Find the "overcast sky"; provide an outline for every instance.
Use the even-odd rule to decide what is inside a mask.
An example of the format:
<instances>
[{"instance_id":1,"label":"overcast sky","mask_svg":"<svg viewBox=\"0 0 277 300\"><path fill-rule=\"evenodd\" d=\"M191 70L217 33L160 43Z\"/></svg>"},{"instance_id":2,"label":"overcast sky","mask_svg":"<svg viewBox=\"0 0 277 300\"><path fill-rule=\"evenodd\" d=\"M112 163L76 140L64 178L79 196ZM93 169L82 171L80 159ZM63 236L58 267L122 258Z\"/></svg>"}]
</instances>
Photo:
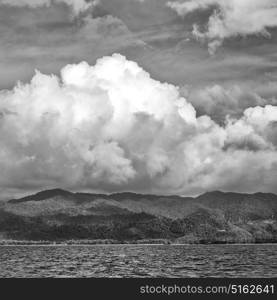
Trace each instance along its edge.
<instances>
[{"instance_id":1,"label":"overcast sky","mask_svg":"<svg viewBox=\"0 0 277 300\"><path fill-rule=\"evenodd\" d=\"M275 0L54 0L0 0L0 169L0 183L1 199L47 188L59 187L74 190L99 191L103 192L130 191L149 193L193 195L212 190L247 192L277 192L277 4Z\"/></svg>"}]
</instances>

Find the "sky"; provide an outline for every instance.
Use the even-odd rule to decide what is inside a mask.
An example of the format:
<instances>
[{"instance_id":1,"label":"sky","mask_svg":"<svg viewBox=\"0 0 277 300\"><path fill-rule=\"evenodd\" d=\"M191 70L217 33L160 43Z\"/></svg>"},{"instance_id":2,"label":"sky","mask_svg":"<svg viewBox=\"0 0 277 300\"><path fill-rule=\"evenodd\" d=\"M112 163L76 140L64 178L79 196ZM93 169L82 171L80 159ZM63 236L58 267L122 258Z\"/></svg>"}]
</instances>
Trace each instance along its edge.
<instances>
[{"instance_id":1,"label":"sky","mask_svg":"<svg viewBox=\"0 0 277 300\"><path fill-rule=\"evenodd\" d=\"M4 199L45 189L58 187L76 191L105 192L131 191L145 193L193 195L215 190L251 193L260 192L277 193L277 7L276 0L46 0L0 0L0 169L0 198Z\"/></svg>"}]
</instances>

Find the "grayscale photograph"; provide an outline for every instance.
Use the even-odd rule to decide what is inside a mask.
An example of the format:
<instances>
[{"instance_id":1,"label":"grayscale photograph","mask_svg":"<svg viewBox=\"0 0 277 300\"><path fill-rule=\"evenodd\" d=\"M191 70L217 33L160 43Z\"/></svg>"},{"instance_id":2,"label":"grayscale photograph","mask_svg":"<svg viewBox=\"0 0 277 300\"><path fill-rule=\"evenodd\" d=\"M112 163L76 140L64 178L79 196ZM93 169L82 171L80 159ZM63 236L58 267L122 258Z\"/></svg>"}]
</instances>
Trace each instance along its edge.
<instances>
[{"instance_id":1,"label":"grayscale photograph","mask_svg":"<svg viewBox=\"0 0 277 300\"><path fill-rule=\"evenodd\" d=\"M0 278L268 278L277 278L277 0L0 0ZM145 287L141 287L140 294L158 292ZM274 286L267 286L271 292Z\"/></svg>"}]
</instances>

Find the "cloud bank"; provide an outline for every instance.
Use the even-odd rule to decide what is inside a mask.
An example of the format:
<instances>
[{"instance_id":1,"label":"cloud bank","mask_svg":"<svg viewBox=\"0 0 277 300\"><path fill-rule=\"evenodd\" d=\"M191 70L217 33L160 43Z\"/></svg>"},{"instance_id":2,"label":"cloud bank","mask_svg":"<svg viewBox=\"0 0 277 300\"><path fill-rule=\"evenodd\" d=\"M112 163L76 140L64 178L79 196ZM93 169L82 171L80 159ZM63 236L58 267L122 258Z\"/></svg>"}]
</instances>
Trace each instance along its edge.
<instances>
[{"instance_id":1,"label":"cloud bank","mask_svg":"<svg viewBox=\"0 0 277 300\"><path fill-rule=\"evenodd\" d=\"M60 77L41 74L38 70L29 84L20 83L12 90L4 90L0 92L0 184L2 190L14 188L19 189L41 189L57 186L65 188L109 191L126 190L161 193L195 194L214 189L233 190L246 192L263 191L277 192L276 184L277 166L277 107L272 105L254 107L246 109L240 119L227 118L224 126L219 125L206 115L197 118L195 109L185 98L181 97L179 89L172 85L156 81L136 63L128 60L123 55L116 54L98 60L93 67L84 62L78 64L65 66L61 71Z\"/></svg>"},{"instance_id":2,"label":"cloud bank","mask_svg":"<svg viewBox=\"0 0 277 300\"><path fill-rule=\"evenodd\" d=\"M35 8L45 6L49 6L53 3L63 3L71 7L74 15L77 15L84 12L93 7L99 4L100 0L94 0L90 1L82 0L0 0L0 5L5 5L18 7L22 7L26 6L28 7Z\"/></svg>"},{"instance_id":3,"label":"cloud bank","mask_svg":"<svg viewBox=\"0 0 277 300\"><path fill-rule=\"evenodd\" d=\"M202 28L197 24L194 25L193 33L196 38L202 40L207 40L209 44L209 49L211 53L215 52L217 48L221 45L224 39L238 36L257 35L270 36L268 29L277 27L277 4L275 0L194 0L188 0L186 1L172 1L167 3L167 6L176 11L181 16L185 16L191 13L208 10L212 11L207 24Z\"/></svg>"},{"instance_id":4,"label":"cloud bank","mask_svg":"<svg viewBox=\"0 0 277 300\"><path fill-rule=\"evenodd\" d=\"M228 88L217 84L196 89L192 91L188 91L185 87L181 90L181 93L187 96L189 102L192 103L197 111L198 115L207 115L222 125L226 121L226 116L230 116L234 118L240 118L246 109L250 107L272 105L277 105L277 101L276 97L277 91L277 83L272 83L262 84L259 86L256 82L256 88L236 85L232 85Z\"/></svg>"}]
</instances>

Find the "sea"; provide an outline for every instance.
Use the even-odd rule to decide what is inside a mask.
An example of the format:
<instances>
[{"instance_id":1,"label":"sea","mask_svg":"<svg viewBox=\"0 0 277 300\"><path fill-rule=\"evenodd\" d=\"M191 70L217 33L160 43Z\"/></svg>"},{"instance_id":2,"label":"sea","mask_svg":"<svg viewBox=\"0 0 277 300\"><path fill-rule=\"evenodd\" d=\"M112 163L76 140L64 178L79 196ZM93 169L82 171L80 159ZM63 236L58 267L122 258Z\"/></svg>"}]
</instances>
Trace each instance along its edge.
<instances>
[{"instance_id":1,"label":"sea","mask_svg":"<svg viewBox=\"0 0 277 300\"><path fill-rule=\"evenodd\" d=\"M261 277L266 278L277 277L277 244L254 244L248 245L241 245L87 245L66 245L28 246L22 245L0 246L0 278L63 278L67 277L80 278L97 278L101 277L126 278L151 277L158 278L223 277L227 278L238 277L250 278L255 277Z\"/></svg>"}]
</instances>

